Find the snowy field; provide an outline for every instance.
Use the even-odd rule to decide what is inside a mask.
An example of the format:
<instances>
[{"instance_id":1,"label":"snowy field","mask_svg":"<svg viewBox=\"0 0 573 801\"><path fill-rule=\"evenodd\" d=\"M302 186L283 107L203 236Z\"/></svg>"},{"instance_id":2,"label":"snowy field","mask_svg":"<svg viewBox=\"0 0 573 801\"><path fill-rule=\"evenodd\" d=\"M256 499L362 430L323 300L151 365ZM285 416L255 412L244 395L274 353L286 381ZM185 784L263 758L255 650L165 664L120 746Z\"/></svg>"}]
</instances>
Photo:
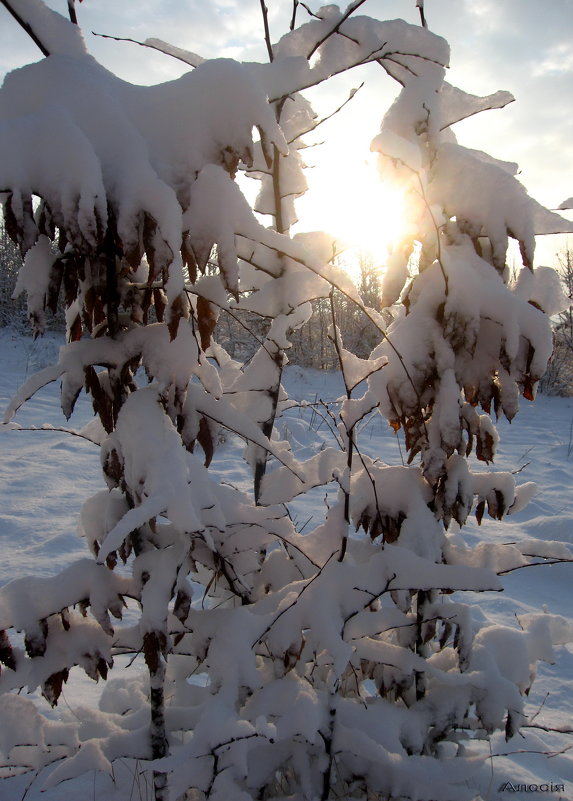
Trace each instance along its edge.
<instances>
[{"instance_id":1,"label":"snowy field","mask_svg":"<svg viewBox=\"0 0 573 801\"><path fill-rule=\"evenodd\" d=\"M53 430L3 431L0 441L0 584L31 574L43 576L53 575L88 551L76 532L80 504L103 487L97 446L80 437ZM466 536L475 543L479 539L504 542L527 538L558 540L573 544L573 399L539 397L535 404L525 404L513 425L501 424L498 469L519 471L519 480L538 482L538 494L525 510L501 524L484 519L481 527L471 523ZM572 727L573 647L556 648L556 663L541 665L527 705L529 721L539 728L528 728L507 743L501 734L491 739L491 755L474 788L486 800L505 799L507 792L518 798L573 799L573 735L549 732L544 729ZM504 577L505 592L474 595L474 618L478 625L486 620L516 628L521 614L544 610L573 619L573 564L565 564L517 570ZM135 776L130 793L116 791L107 775L92 775L41 793L45 776L27 776L0 779L0 801L75 801L79 799L146 799L147 790ZM52 361L57 352L57 339L51 335L34 343L6 329L0 329L0 398L3 409L24 378ZM296 453L316 452L318 442L333 443L326 420L306 408L293 408L281 422ZM290 397L302 400L332 400L342 393L338 375L292 367L287 368L284 382ZM390 464L401 464L400 442L381 418L375 417L365 422L359 439L363 450ZM15 420L24 428L34 426L67 426L58 404L58 386L52 385L23 407ZM63 691L63 700L53 713L40 698L38 704L49 715L81 715L81 705L96 704L102 688L77 673ZM230 436L220 448L215 464L222 480L240 486L247 479L241 444ZM300 526L314 524L323 515L324 489L291 510ZM69 425L78 431L92 419L90 403L81 397ZM515 791L517 785L537 785L537 790ZM129 670L142 669L136 663Z\"/></svg>"}]
</instances>

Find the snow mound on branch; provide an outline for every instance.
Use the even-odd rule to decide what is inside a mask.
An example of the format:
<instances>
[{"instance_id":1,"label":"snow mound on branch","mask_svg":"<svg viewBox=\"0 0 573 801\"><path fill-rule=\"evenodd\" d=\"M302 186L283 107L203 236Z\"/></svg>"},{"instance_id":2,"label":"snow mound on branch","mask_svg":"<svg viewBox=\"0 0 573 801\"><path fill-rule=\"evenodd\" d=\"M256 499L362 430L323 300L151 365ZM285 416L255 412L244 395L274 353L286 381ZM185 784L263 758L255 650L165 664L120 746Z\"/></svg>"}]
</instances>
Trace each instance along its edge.
<instances>
[{"instance_id":1,"label":"snow mound on branch","mask_svg":"<svg viewBox=\"0 0 573 801\"><path fill-rule=\"evenodd\" d=\"M80 56L86 53L85 44L81 30L77 25L73 24L64 17L37 0L19 0L17 7L18 15L27 26L34 32L41 31L41 41L50 54L55 54L75 56Z\"/></svg>"},{"instance_id":2,"label":"snow mound on branch","mask_svg":"<svg viewBox=\"0 0 573 801\"><path fill-rule=\"evenodd\" d=\"M45 199L56 223L84 253L103 236L109 209L117 221L117 232L127 252L139 247L141 228L146 217L155 222L165 246L164 261L169 262L181 246L180 204L188 205L189 188L205 164L218 164L232 172L240 159L251 164L253 155L252 127L285 154L288 148L261 88L249 70L228 58L209 61L177 80L156 86L135 86L115 77L84 52L56 54L8 74L0 93L0 145L5 156L0 167L0 185L12 192L7 201L19 227L29 226L26 248L33 244L35 224L24 206L32 191ZM161 124L169 116L171 125Z\"/></svg>"},{"instance_id":3,"label":"snow mound on branch","mask_svg":"<svg viewBox=\"0 0 573 801\"><path fill-rule=\"evenodd\" d=\"M430 185L429 202L436 202L439 198L444 204L449 216L455 216L473 237L488 236L492 245L494 264L500 269L504 267L509 235L519 240L523 257L528 265L532 265L535 246L534 235L573 231L573 224L546 210L528 195L524 187L508 173L504 164L483 156L480 151L470 150L454 143L444 143L439 147Z\"/></svg>"},{"instance_id":4,"label":"snow mound on branch","mask_svg":"<svg viewBox=\"0 0 573 801\"><path fill-rule=\"evenodd\" d=\"M448 43L442 38L421 27L411 25L400 19L380 21L366 16L354 16L343 19L343 14L337 5L332 4L323 7L317 12L314 19L286 34L273 47L274 62L270 68L265 68L266 88L271 98L276 98L317 84L331 76L339 73L359 64L379 59L386 72L404 84L416 75L433 73L443 75L444 67L448 65L450 52ZM307 57L316 52L318 56L309 68ZM287 71L279 70L279 65L287 65Z\"/></svg>"}]
</instances>

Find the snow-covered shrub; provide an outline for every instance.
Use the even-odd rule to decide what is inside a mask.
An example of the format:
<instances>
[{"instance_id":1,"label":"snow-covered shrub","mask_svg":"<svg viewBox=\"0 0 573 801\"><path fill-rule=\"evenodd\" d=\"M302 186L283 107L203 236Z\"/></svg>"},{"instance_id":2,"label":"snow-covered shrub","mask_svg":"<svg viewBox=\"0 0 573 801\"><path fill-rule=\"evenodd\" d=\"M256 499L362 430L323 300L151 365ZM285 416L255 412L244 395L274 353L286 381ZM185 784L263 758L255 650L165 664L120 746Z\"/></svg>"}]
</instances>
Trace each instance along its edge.
<instances>
[{"instance_id":1,"label":"snow-covered shrub","mask_svg":"<svg viewBox=\"0 0 573 801\"><path fill-rule=\"evenodd\" d=\"M99 445L106 488L83 504L80 527L93 554L52 578L13 581L0 591L0 686L7 721L0 745L12 770L38 770L47 787L94 769L112 774L118 760L144 760L153 778L155 799L310 799L346 798L471 799L466 779L482 763L471 753L471 742L501 728L511 737L523 720L523 700L540 660L571 635L567 624L549 615L531 616L520 630L485 627L476 633L462 591L502 590L499 573L541 559L570 558L567 547L546 541L474 549L448 527L453 519L461 527L471 511L498 519L524 506L534 490L509 474L472 471L468 456L492 462L498 437L490 413L516 414L519 393L531 400L552 348L547 315L557 311L533 267L534 235L568 226L527 197L511 166L457 144L449 125L481 110L506 104L507 92L479 99L444 83L449 46L423 27L353 15L362 3L324 7L269 47L270 64L247 64L185 56L197 68L170 84L137 88L108 73L87 54L79 29L36 0L27 0L18 10L47 57L8 76L0 94L0 186L7 191L4 214L25 258L21 283L28 292L35 330L41 331L43 304L64 289L69 337L56 363L29 379L11 403L6 420L43 384L62 380L62 410L68 418L82 389L91 395L97 419L87 432ZM333 244L322 234L288 235L296 214L293 199L306 189L299 151L314 114L299 92L368 61L376 61L404 87L373 142L381 167L409 193L412 232L385 279L386 315L365 304L345 274L330 263ZM332 425L338 445L298 460L276 422L289 402L280 380L292 333L305 323L317 298L333 310L330 334L347 390ZM39 688L54 706L73 667L106 680L117 654L142 655L147 679L110 681L98 710L85 710L81 722L49 722L16 690ZM234 360L212 336L220 308L257 314L267 321L256 352L246 365ZM361 453L357 423L375 408L404 433L410 466L391 466ZM248 492L221 483L210 467L221 427L242 436L253 485ZM368 360L351 353L336 323L334 291L359 307L382 338ZM298 532L287 507L294 498L327 483L339 489L314 530ZM258 223L233 178L242 165L262 184L255 208L274 217L273 229ZM509 235L520 240L524 266L514 286L507 283L505 255ZM406 285L407 262L416 251L419 271ZM219 270L206 270L215 251ZM152 305L158 322L147 322Z\"/></svg>"}]
</instances>

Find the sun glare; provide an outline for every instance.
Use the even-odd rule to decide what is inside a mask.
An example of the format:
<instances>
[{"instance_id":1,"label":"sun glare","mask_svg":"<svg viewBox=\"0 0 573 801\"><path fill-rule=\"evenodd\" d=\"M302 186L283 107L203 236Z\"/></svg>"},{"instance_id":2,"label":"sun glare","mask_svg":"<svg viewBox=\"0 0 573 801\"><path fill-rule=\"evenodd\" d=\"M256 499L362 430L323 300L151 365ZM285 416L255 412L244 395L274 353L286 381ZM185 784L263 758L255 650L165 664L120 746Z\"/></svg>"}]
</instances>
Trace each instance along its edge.
<instances>
[{"instance_id":1,"label":"sun glare","mask_svg":"<svg viewBox=\"0 0 573 801\"><path fill-rule=\"evenodd\" d=\"M338 251L352 273L362 255L371 258L375 266L383 269L388 255L388 248L398 241L403 227L403 197L397 188L381 183L373 163L359 162L333 172L317 169L308 173L309 192L297 202L301 219L305 219L305 227L325 231L336 237Z\"/></svg>"}]
</instances>

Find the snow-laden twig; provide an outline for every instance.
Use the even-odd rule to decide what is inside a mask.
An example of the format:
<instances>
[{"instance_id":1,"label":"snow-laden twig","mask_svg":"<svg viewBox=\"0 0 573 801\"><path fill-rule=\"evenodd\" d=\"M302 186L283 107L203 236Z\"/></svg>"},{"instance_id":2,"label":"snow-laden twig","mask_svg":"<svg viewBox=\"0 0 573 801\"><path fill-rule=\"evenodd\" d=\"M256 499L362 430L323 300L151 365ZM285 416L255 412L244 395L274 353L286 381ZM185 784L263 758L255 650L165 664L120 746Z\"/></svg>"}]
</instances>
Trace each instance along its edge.
<instances>
[{"instance_id":1,"label":"snow-laden twig","mask_svg":"<svg viewBox=\"0 0 573 801\"><path fill-rule=\"evenodd\" d=\"M373 314L371 310L354 297L353 293L344 287L341 282L329 275L324 275L319 268L292 253L288 253L288 257L294 261L303 265L328 282L332 287L336 289L351 303L356 306L373 325L394 352L400 362L416 396L420 399L419 392L403 357L392 341L385 328L382 327L379 321L378 316ZM267 242L266 247L282 256L283 252L277 245ZM243 259L254 266L259 266L257 263L247 257L243 257Z\"/></svg>"},{"instance_id":2,"label":"snow-laden twig","mask_svg":"<svg viewBox=\"0 0 573 801\"><path fill-rule=\"evenodd\" d=\"M535 562L519 565L509 568L503 570L497 571L497 575L503 575L508 574L514 571L524 569L524 568L535 567L565 563L573 563L573 559L561 558L555 559L547 559L541 562ZM522 554L531 558L540 558L533 554Z\"/></svg>"},{"instance_id":3,"label":"snow-laden twig","mask_svg":"<svg viewBox=\"0 0 573 801\"><path fill-rule=\"evenodd\" d=\"M149 38L144 41L142 41L127 37L123 37L100 33L92 31L92 34L97 37L114 40L115 41L133 43L143 47L149 48L170 56L194 68L205 62L205 59L199 55L175 46L156 38Z\"/></svg>"},{"instance_id":4,"label":"snow-laden twig","mask_svg":"<svg viewBox=\"0 0 573 801\"><path fill-rule=\"evenodd\" d=\"M257 644L261 642L264 638L271 630L281 617L298 604L302 596L306 591L322 574L324 570L332 559L338 552L338 549L333 551L323 565L319 569L305 584L292 602L283 608L273 619L267 626L263 632L254 640L251 646L251 649L255 648Z\"/></svg>"},{"instance_id":5,"label":"snow-laden twig","mask_svg":"<svg viewBox=\"0 0 573 801\"><path fill-rule=\"evenodd\" d=\"M302 131L297 133L293 138L287 139L287 143L290 145L301 137L316 130L321 125L331 119L337 114L354 98L357 93L365 84L363 81L359 86L350 90L349 95L336 109L329 114L321 118Z\"/></svg>"},{"instance_id":6,"label":"snow-laden twig","mask_svg":"<svg viewBox=\"0 0 573 801\"><path fill-rule=\"evenodd\" d=\"M354 2L350 3L345 12L335 26L316 42L308 54L306 59L310 61L315 52L331 37L337 33L338 33L340 28L343 24L366 0L354 0Z\"/></svg>"},{"instance_id":7,"label":"snow-laden twig","mask_svg":"<svg viewBox=\"0 0 573 801\"><path fill-rule=\"evenodd\" d=\"M50 56L50 51L42 39L41 32L37 31L24 16L19 13L16 8L16 2L13 0L0 0L8 11L39 48L44 56Z\"/></svg>"},{"instance_id":8,"label":"snow-laden twig","mask_svg":"<svg viewBox=\"0 0 573 801\"><path fill-rule=\"evenodd\" d=\"M85 434L80 431L63 427L49 425L39 426L24 426L8 424L9 425L0 425L0 433L9 431L36 432L59 432L64 433L81 438L101 448L101 443Z\"/></svg>"}]
</instances>

